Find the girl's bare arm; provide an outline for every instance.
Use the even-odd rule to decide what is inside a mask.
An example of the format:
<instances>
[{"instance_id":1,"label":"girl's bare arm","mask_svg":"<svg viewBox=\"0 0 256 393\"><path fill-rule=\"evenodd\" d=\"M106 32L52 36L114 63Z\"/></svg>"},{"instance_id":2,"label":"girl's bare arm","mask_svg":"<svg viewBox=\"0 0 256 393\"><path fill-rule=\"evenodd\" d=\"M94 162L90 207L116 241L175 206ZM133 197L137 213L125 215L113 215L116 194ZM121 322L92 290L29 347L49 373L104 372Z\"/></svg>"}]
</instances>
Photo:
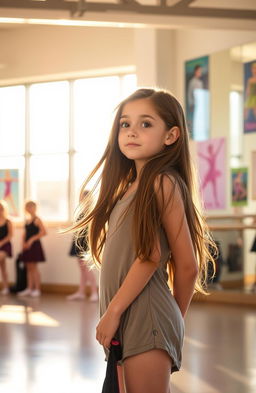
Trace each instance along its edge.
<instances>
[{"instance_id":1,"label":"girl's bare arm","mask_svg":"<svg viewBox=\"0 0 256 393\"><path fill-rule=\"evenodd\" d=\"M169 177L165 176L163 180L164 194L164 200L168 201L173 193L171 202L167 206L162 217L162 221L169 243L174 264L175 270L173 285L173 294L178 304L183 316L185 316L194 292L194 288L198 272L198 267L186 217L182 197L178 185L174 187L173 182Z\"/></svg>"}]
</instances>

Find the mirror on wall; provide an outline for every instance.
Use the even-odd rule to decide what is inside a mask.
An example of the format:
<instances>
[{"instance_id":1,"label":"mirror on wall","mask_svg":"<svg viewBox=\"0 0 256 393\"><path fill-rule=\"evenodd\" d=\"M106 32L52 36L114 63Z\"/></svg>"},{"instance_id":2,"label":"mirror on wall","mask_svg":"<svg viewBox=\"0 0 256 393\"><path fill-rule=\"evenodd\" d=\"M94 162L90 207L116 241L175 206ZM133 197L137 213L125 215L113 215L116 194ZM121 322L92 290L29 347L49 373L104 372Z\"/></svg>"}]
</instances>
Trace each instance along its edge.
<instances>
[{"instance_id":1,"label":"mirror on wall","mask_svg":"<svg viewBox=\"0 0 256 393\"><path fill-rule=\"evenodd\" d=\"M253 290L256 279L256 253L251 252L251 247L256 231L256 219L252 216L256 214L256 160L252 160L256 153L256 42L254 42L211 54L200 58L187 61L185 65L187 108L191 111L192 106L189 106L189 86L196 77L202 80L201 84L194 82L194 91L193 114L186 112L194 126L203 95L196 91L202 89L208 90L207 96L209 132L197 133L195 129L191 132L194 154L200 177L200 186L203 197L209 225L214 227L213 236L220 248L221 258L221 266L215 289L242 289ZM198 100L198 109L196 109L196 100ZM201 124L206 124L205 117ZM251 216L246 220L245 215Z\"/></svg>"}]
</instances>

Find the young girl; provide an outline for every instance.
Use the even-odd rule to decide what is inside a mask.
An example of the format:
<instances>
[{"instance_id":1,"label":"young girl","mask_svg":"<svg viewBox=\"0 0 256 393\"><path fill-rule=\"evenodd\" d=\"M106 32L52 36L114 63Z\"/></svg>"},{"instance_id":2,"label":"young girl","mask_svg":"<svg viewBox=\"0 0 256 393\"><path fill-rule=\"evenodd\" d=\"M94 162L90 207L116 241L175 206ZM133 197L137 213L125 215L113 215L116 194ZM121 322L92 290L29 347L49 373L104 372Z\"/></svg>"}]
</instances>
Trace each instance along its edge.
<instances>
[{"instance_id":1,"label":"young girl","mask_svg":"<svg viewBox=\"0 0 256 393\"><path fill-rule=\"evenodd\" d=\"M12 223L8 218L8 206L5 200L1 200L0 203L0 267L2 276L2 280L3 288L1 292L2 295L6 295L9 293L8 280L8 276L6 266L6 257L12 257L12 247L10 241L12 237L13 233L13 227Z\"/></svg>"},{"instance_id":2,"label":"young girl","mask_svg":"<svg viewBox=\"0 0 256 393\"><path fill-rule=\"evenodd\" d=\"M37 264L40 262L45 262L45 258L41 243L40 238L46 235L46 231L42 221L36 214L37 207L36 203L32 201L28 201L25 205L25 209L26 213L30 216L30 219L26 222L25 227L25 231L23 235L23 250L21 258L26 264L27 270L27 278L28 286L25 290L18 293L18 296L27 296L38 297L41 295L40 286L40 275Z\"/></svg>"},{"instance_id":3,"label":"young girl","mask_svg":"<svg viewBox=\"0 0 256 393\"><path fill-rule=\"evenodd\" d=\"M100 313L101 317L96 330L96 339L103 346L108 357L111 340L115 338L120 341L123 351L119 369L119 380L121 392L125 388L127 393L169 393L169 374L180 369L184 330L184 318L195 289L204 293L204 285L207 275L207 261L212 260L208 250L210 241L206 227L195 204L195 199L188 142L188 136L182 107L176 99L167 92L150 89L139 89L119 105L108 144L101 160L84 184L84 188L103 164L99 195L96 203L89 211L85 209L85 203L81 204L79 214L84 213L83 218L71 228L76 231L82 231L89 223L89 242L92 255L101 268L100 285ZM172 284L172 291L169 289L167 267Z\"/></svg>"},{"instance_id":4,"label":"young girl","mask_svg":"<svg viewBox=\"0 0 256 393\"><path fill-rule=\"evenodd\" d=\"M92 302L98 301L98 291L96 281L94 274L87 266L87 261L83 259L83 255L88 251L87 234L87 230L86 228L83 239L78 239L78 244L76 244L76 240L74 237L69 254L69 255L77 258L78 263L80 272L80 281L78 289L76 292L66 297L69 300L81 300L85 299L85 288L88 284L91 288L91 294L89 300ZM85 191L82 196L84 199L89 191ZM81 202L81 196L79 201Z\"/></svg>"}]
</instances>

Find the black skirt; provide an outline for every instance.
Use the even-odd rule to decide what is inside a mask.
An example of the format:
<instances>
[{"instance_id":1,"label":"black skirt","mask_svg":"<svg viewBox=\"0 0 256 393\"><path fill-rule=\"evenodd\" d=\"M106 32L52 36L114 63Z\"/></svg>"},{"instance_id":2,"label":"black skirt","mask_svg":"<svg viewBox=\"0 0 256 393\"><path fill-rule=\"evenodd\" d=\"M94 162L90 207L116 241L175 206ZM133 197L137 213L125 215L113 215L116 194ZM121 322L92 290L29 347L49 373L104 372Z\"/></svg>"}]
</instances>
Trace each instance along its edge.
<instances>
[{"instance_id":1,"label":"black skirt","mask_svg":"<svg viewBox=\"0 0 256 393\"><path fill-rule=\"evenodd\" d=\"M69 253L70 256L74 256L79 258L84 253L89 250L88 245L88 244L85 237L84 238L80 238L78 241L78 247L76 244L75 239L73 239L71 247Z\"/></svg>"},{"instance_id":2,"label":"black skirt","mask_svg":"<svg viewBox=\"0 0 256 393\"><path fill-rule=\"evenodd\" d=\"M7 255L8 257L12 257L12 247L10 242L5 243L1 248L0 246L0 251L4 251Z\"/></svg>"},{"instance_id":3,"label":"black skirt","mask_svg":"<svg viewBox=\"0 0 256 393\"><path fill-rule=\"evenodd\" d=\"M36 240L29 249L26 250L22 252L21 257L20 257L23 262L32 262L36 263L41 262L45 262L45 256L40 240Z\"/></svg>"}]
</instances>

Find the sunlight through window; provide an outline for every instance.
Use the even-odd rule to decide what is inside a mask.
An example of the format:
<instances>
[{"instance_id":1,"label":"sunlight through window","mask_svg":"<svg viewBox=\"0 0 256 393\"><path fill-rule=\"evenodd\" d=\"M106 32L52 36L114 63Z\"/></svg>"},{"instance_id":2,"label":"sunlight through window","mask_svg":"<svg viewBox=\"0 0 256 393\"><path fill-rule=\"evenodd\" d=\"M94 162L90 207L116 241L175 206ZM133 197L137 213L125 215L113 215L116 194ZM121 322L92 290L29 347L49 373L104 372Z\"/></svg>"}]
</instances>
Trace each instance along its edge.
<instances>
[{"instance_id":1,"label":"sunlight through window","mask_svg":"<svg viewBox=\"0 0 256 393\"><path fill-rule=\"evenodd\" d=\"M29 325L40 326L56 327L60 325L58 321L46 314L42 312L34 311L31 307L27 307L22 305L4 305L0 307L0 323L27 324Z\"/></svg>"}]
</instances>

